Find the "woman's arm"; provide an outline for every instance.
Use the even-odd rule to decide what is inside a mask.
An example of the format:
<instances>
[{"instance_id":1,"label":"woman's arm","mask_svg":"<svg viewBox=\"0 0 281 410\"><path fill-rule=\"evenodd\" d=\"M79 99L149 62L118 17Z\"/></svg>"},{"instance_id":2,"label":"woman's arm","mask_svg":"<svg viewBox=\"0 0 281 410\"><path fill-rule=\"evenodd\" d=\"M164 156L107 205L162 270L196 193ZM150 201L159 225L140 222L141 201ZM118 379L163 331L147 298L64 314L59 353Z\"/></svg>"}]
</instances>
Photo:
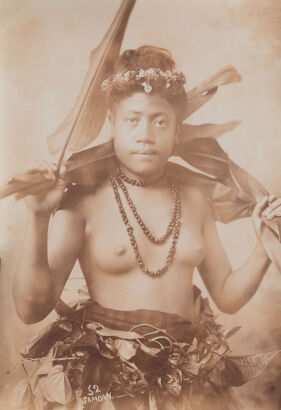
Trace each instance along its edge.
<instances>
[{"instance_id":1,"label":"woman's arm","mask_svg":"<svg viewBox=\"0 0 281 410\"><path fill-rule=\"evenodd\" d=\"M84 237L84 224L77 206L70 206L66 209L57 211L52 220L50 232L48 233L49 223L51 214L59 205L63 196L66 184L63 173L57 180L53 171L43 169L46 178L54 181L52 188L39 194L27 196L25 201L28 209L28 217L24 242L21 251L17 266L13 283L13 293L16 309L19 316L25 323L35 323L47 316L54 307L59 298L68 277L80 252Z\"/></svg>"},{"instance_id":2,"label":"woman's arm","mask_svg":"<svg viewBox=\"0 0 281 410\"><path fill-rule=\"evenodd\" d=\"M64 287L66 281L76 261L83 243L84 235L84 225L77 213L72 210L59 210L55 215L52 221L50 231L48 236L49 215L37 215L29 212L25 237L23 245L18 262L13 285L13 292L16 309L19 316L25 323L34 323L40 321L51 312L58 300Z\"/></svg>"},{"instance_id":3,"label":"woman's arm","mask_svg":"<svg viewBox=\"0 0 281 410\"><path fill-rule=\"evenodd\" d=\"M198 268L200 274L208 290L213 298L219 309L226 313L234 314L250 300L257 290L271 262L266 253L259 239L258 239L254 249L244 264L238 269L233 271L220 239L218 235L216 227L210 208L207 203L204 214L204 235L206 250L205 258ZM278 214L281 202L275 203L275 207L266 198L257 205L254 212L254 216L259 218L263 212L265 215L271 212Z\"/></svg>"}]
</instances>

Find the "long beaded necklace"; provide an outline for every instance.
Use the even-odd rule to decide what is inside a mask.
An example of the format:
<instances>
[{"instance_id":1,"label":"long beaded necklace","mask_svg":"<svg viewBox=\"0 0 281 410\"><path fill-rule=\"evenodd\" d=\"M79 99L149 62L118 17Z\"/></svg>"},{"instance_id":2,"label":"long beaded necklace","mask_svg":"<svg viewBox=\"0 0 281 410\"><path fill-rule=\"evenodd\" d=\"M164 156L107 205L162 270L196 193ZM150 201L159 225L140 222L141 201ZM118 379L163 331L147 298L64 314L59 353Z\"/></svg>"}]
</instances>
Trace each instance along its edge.
<instances>
[{"instance_id":1,"label":"long beaded necklace","mask_svg":"<svg viewBox=\"0 0 281 410\"><path fill-rule=\"evenodd\" d=\"M176 251L176 247L179 236L181 223L180 219L181 215L181 203L179 194L177 189L175 185L173 185L173 189L175 193L175 218L173 222L169 222L172 224L172 233L173 233L171 246L168 252L164 266L154 271L149 269L145 266L142 258L140 254L136 240L134 234L132 225L130 224L125 210L122 203L118 188L118 182L116 178L116 171L115 174L110 175L110 180L113 190L116 201L123 221L126 227L130 242L132 246L139 266L142 271L146 274L152 277L158 277L165 273L168 269L174 258ZM141 218L139 216L142 225L146 228L145 230L149 232L147 228Z\"/></svg>"},{"instance_id":2,"label":"long beaded necklace","mask_svg":"<svg viewBox=\"0 0 281 410\"><path fill-rule=\"evenodd\" d=\"M125 185L122 180L123 179L123 175L117 172L115 175L115 178L124 195L129 206L136 220L140 226L143 232L152 243L157 244L161 244L165 242L169 237L173 231L177 213L177 200L176 202L177 194L177 189L175 185L171 183L171 195L173 204L173 208L172 212L171 219L164 234L158 237L153 236L147 227L138 213L134 204L132 200L129 195L128 191Z\"/></svg>"}]
</instances>

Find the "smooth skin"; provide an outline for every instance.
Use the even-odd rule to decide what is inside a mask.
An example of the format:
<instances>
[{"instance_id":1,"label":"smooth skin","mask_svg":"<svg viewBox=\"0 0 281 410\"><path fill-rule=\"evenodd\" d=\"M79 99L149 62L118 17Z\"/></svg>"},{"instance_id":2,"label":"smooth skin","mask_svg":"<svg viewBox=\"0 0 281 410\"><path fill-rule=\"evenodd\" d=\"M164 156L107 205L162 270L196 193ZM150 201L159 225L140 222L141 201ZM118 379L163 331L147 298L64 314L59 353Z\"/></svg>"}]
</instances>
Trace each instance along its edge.
<instances>
[{"instance_id":1,"label":"smooth skin","mask_svg":"<svg viewBox=\"0 0 281 410\"><path fill-rule=\"evenodd\" d=\"M175 258L168 271L161 277L151 278L140 270L119 212L110 183L106 180L90 193L81 194L75 201L69 201L69 205L55 212L48 235L50 217L61 201L65 186L63 173L54 183L54 187L46 193L27 196L28 219L25 238L14 281L13 291L16 308L19 316L26 323L37 323L49 314L59 299L71 270L78 259L88 287L91 298L106 307L120 310L151 309L178 314L193 321L193 273L196 266L212 298L221 311L232 314L236 312L250 300L257 290L270 264L269 259L258 239L250 256L240 268L233 271L217 232L215 223L207 200L199 189L188 184L179 186L182 204L182 223ZM115 152L121 168L127 176L140 180L157 178L164 174L166 164L177 142L180 129L173 106L163 96L138 92L121 100L110 115ZM164 176L159 183L144 187L127 185L128 191L144 221L154 235L159 236L165 231L170 219L172 207L170 191ZM171 239L162 245L154 245L143 235L124 200L122 201L134 230L139 249L146 265L150 269L156 270L164 265ZM281 199L272 195L262 199L255 208L252 219L257 220L263 215L270 218L281 214ZM54 178L54 172L46 168L46 178Z\"/></svg>"}]
</instances>

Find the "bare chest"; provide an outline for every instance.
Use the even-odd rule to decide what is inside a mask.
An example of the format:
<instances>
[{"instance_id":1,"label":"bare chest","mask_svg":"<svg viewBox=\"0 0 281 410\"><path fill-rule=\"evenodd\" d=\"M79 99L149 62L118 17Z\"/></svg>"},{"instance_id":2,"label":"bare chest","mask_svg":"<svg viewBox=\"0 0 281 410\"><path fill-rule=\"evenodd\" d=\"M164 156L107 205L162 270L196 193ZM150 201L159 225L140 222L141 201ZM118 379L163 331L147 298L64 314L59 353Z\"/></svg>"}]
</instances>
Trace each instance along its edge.
<instances>
[{"instance_id":1,"label":"bare chest","mask_svg":"<svg viewBox=\"0 0 281 410\"><path fill-rule=\"evenodd\" d=\"M106 201L101 201L90 216L87 223L84 258L87 258L89 269L93 269L110 274L122 274L131 272L136 270L138 266L135 253L129 238L127 230L113 196L109 196ZM194 269L202 260L204 253L204 243L201 231L201 222L200 217L195 210L189 209L189 205L182 201L182 214L180 232L176 247L176 252L173 263L173 266L181 270L186 269ZM124 204L124 208L130 223L133 227L133 231L137 244L139 252L145 264L149 269L156 270L162 267L165 263L168 254L172 244L172 234L163 244L155 244L150 241L144 233L129 207ZM171 218L172 205L167 200L167 203L144 203L139 210L139 214L144 224L154 236L159 237L165 233Z\"/></svg>"}]
</instances>

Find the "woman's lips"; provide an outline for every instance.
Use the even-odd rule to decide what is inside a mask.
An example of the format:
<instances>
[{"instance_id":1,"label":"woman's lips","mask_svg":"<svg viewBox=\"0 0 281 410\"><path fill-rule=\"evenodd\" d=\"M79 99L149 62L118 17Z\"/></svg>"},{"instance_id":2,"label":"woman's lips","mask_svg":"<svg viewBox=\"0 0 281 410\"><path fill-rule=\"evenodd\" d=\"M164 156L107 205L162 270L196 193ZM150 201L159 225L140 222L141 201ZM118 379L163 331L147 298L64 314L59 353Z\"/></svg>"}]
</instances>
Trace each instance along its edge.
<instances>
[{"instance_id":1,"label":"woman's lips","mask_svg":"<svg viewBox=\"0 0 281 410\"><path fill-rule=\"evenodd\" d=\"M136 151L132 153L136 155L151 156L156 155L156 152L151 150L144 150L142 151Z\"/></svg>"}]
</instances>

